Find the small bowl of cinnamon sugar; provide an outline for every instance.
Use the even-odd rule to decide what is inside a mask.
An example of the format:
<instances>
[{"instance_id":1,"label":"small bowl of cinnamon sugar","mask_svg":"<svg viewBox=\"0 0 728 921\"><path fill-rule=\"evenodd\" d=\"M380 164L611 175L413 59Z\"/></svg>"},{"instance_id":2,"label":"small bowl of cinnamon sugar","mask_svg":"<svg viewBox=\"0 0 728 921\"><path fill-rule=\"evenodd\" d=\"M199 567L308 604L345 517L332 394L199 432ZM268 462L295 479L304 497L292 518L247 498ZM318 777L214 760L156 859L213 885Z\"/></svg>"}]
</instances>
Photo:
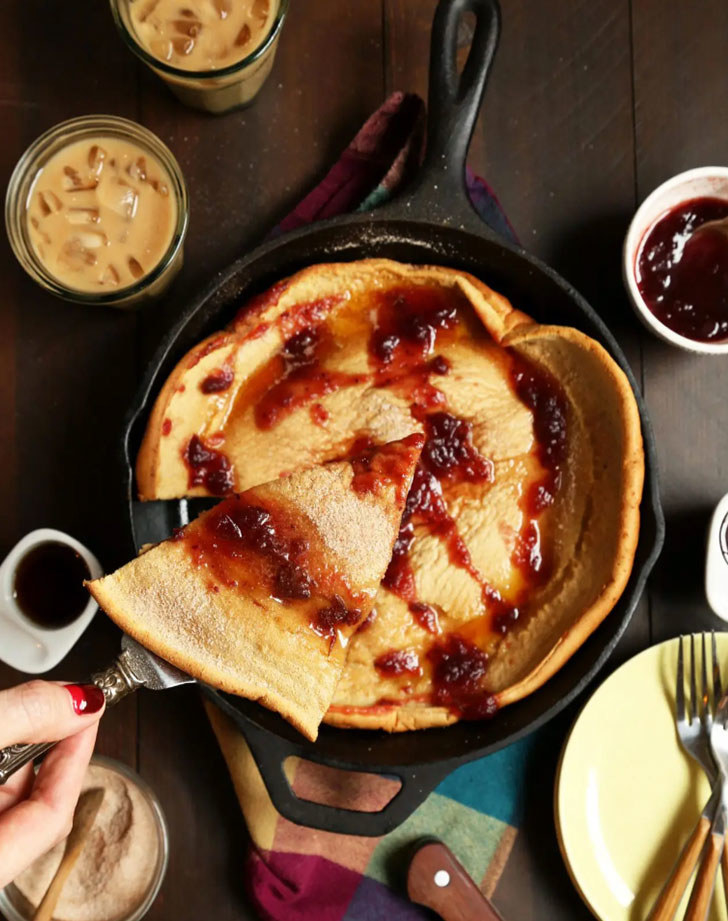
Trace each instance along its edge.
<instances>
[{"instance_id":1,"label":"small bowl of cinnamon sugar","mask_svg":"<svg viewBox=\"0 0 728 921\"><path fill-rule=\"evenodd\" d=\"M166 872L168 857L168 835L166 823L157 798L149 786L127 766L114 760L97 756L92 759L84 783L84 789L104 787L104 797L84 847L66 882L54 912L54 921L139 921L147 912L156 898ZM62 841L34 862L0 893L0 913L10 921L30 921L60 862L66 842Z\"/></svg>"}]
</instances>

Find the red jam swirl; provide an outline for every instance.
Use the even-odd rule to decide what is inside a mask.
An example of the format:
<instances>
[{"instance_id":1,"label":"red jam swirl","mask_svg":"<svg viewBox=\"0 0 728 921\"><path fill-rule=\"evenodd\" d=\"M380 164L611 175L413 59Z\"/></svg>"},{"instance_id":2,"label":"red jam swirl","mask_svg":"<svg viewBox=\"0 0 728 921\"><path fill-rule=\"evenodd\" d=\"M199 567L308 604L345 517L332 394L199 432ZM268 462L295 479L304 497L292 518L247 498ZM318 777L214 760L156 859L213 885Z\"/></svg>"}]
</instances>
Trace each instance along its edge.
<instances>
[{"instance_id":1,"label":"red jam swirl","mask_svg":"<svg viewBox=\"0 0 728 921\"><path fill-rule=\"evenodd\" d=\"M567 455L567 401L561 386L551 373L512 352L511 380L515 393L532 413L534 432L537 443L537 456L546 473L542 479L532 485L524 503L525 511L534 517L552 504L561 485L563 463Z\"/></svg>"},{"instance_id":2,"label":"red jam swirl","mask_svg":"<svg viewBox=\"0 0 728 921\"><path fill-rule=\"evenodd\" d=\"M311 420L320 427L324 427L330 416L329 412L326 409L321 403L314 403L310 409Z\"/></svg>"},{"instance_id":3,"label":"red jam swirl","mask_svg":"<svg viewBox=\"0 0 728 921\"><path fill-rule=\"evenodd\" d=\"M256 424L261 429L271 429L285 417L299 407L316 401L320 398L343 387L363 382L365 377L324 369L321 363L327 349L327 336L325 328L320 326L316 328L305 327L286 341L281 354L283 365L280 377L263 395L256 405L254 413Z\"/></svg>"},{"instance_id":4,"label":"red jam swirl","mask_svg":"<svg viewBox=\"0 0 728 921\"><path fill-rule=\"evenodd\" d=\"M636 260L635 271L638 288L650 311L663 323L674 331L695 341L716 342L728 339L728 237L719 230L707 229L693 236L694 231L706 222L728 218L728 201L710 197L702 197L685 201L658 219L642 240Z\"/></svg>"},{"instance_id":5,"label":"red jam swirl","mask_svg":"<svg viewBox=\"0 0 728 921\"><path fill-rule=\"evenodd\" d=\"M369 341L370 363L374 369L374 385L391 389L406 399L415 418L422 420L425 413L446 406L445 395L431 383L431 375L442 376L449 373L450 365L446 358L434 354L437 344L453 338L458 322L458 308L451 292L414 286L394 288L378 294L375 327Z\"/></svg>"},{"instance_id":6,"label":"red jam swirl","mask_svg":"<svg viewBox=\"0 0 728 921\"><path fill-rule=\"evenodd\" d=\"M350 460L353 470L352 489L359 494L381 494L382 490L390 486L394 487L397 503L403 503L410 480L410 472L412 468L413 453L421 450L425 440L423 435L416 432L400 442L383 445L379 448L367 447L355 454Z\"/></svg>"},{"instance_id":7,"label":"red jam swirl","mask_svg":"<svg viewBox=\"0 0 728 921\"><path fill-rule=\"evenodd\" d=\"M399 677L403 675L422 675L422 670L417 653L413 650L402 649L389 651L378 656L374 663L376 669L382 676L389 677Z\"/></svg>"},{"instance_id":8,"label":"red jam swirl","mask_svg":"<svg viewBox=\"0 0 728 921\"><path fill-rule=\"evenodd\" d=\"M193 435L182 453L183 459L188 469L188 487L203 486L211 495L224 496L233 491L234 484L232 467L229 460L225 454L205 444L197 435Z\"/></svg>"},{"instance_id":9,"label":"red jam swirl","mask_svg":"<svg viewBox=\"0 0 728 921\"><path fill-rule=\"evenodd\" d=\"M298 600L311 598L313 581L308 568L309 544L304 538L289 534L272 510L258 505L250 505L241 497L234 497L222 503L201 520L201 527L193 531L190 546L196 553L199 561L213 569L222 582L233 587L238 584L238 577L254 558L260 567L268 593L279 600Z\"/></svg>"},{"instance_id":10,"label":"red jam swirl","mask_svg":"<svg viewBox=\"0 0 728 921\"><path fill-rule=\"evenodd\" d=\"M433 288L412 286L391 289L381 294L377 315L377 324L370 341L370 352L381 367L396 366L400 372L403 366L418 366L431 355L440 331L454 328L458 320L457 306L448 292Z\"/></svg>"},{"instance_id":11,"label":"red jam swirl","mask_svg":"<svg viewBox=\"0 0 728 921\"><path fill-rule=\"evenodd\" d=\"M423 602L414 601L409 603L409 609L414 619L418 625L428 632L434 635L441 633L441 627L439 623L439 617L436 609L432 606Z\"/></svg>"},{"instance_id":12,"label":"red jam swirl","mask_svg":"<svg viewBox=\"0 0 728 921\"><path fill-rule=\"evenodd\" d=\"M534 520L530 520L518 536L512 558L513 562L530 578L541 577L537 580L542 582L548 573L548 568L545 564L541 543L539 524Z\"/></svg>"},{"instance_id":13,"label":"red jam swirl","mask_svg":"<svg viewBox=\"0 0 728 921\"><path fill-rule=\"evenodd\" d=\"M361 619L362 613L359 609L349 608L342 597L336 594L329 605L317 611L310 623L311 628L321 637L330 639L333 643L337 630L345 626L355 626Z\"/></svg>"},{"instance_id":14,"label":"red jam swirl","mask_svg":"<svg viewBox=\"0 0 728 921\"><path fill-rule=\"evenodd\" d=\"M232 368L228 366L223 366L210 374L200 383L199 387L202 393L207 394L217 393L226 391L231 385L234 379L234 373Z\"/></svg>"},{"instance_id":15,"label":"red jam swirl","mask_svg":"<svg viewBox=\"0 0 728 921\"><path fill-rule=\"evenodd\" d=\"M482 586L484 601L490 602L492 596L497 595L484 581L473 563L466 545L458 532L455 521L449 513L443 496L441 482L426 466L422 458L415 473L407 499L399 533L393 549L393 555L382 582L384 586L407 601L418 623L420 614L418 609L413 610L412 605L418 602L413 571L408 553L414 540L414 522L423 524L431 534L435 535L446 545L450 560L454 565L464 569ZM454 476L454 467L449 473ZM427 446L426 442L423 457Z\"/></svg>"},{"instance_id":16,"label":"red jam swirl","mask_svg":"<svg viewBox=\"0 0 728 921\"><path fill-rule=\"evenodd\" d=\"M427 438L423 451L423 465L434 475L440 479L458 482L487 482L493 480L493 465L491 461L481 456L474 446L472 440L472 424L443 410L427 415L424 420Z\"/></svg>"},{"instance_id":17,"label":"red jam swirl","mask_svg":"<svg viewBox=\"0 0 728 921\"><path fill-rule=\"evenodd\" d=\"M452 336L459 320L458 307L451 292L423 287L400 287L380 294L376 317L376 325L369 344L370 357L377 385L390 387L408 399L412 414L424 424L426 438L421 457L407 500L399 534L394 546L393 556L382 584L407 601L414 618L420 624L422 619L409 553L414 537L414 521L421 523L446 543L451 561L479 577L443 498L441 482L484 482L493 479L493 463L480 455L473 443L471 424L447 411L445 395L431 383L431 376L449 374L450 364L444 357L433 354L438 344Z\"/></svg>"},{"instance_id":18,"label":"red jam swirl","mask_svg":"<svg viewBox=\"0 0 728 921\"><path fill-rule=\"evenodd\" d=\"M493 716L497 709L497 703L494 697L486 692L483 687L483 679L486 673L488 658L487 654L473 644L456 634L451 634L434 643L428 652L427 657L432 669L433 703L447 708L456 713L463 719L480 719Z\"/></svg>"},{"instance_id":19,"label":"red jam swirl","mask_svg":"<svg viewBox=\"0 0 728 921\"><path fill-rule=\"evenodd\" d=\"M177 529L171 539L182 542L196 567L202 567L212 576L207 588L217 594L222 586L243 591L255 605L262 589L265 595L289 606L298 604L301 615L316 634L330 641L329 650L333 647L341 628L356 626L363 618L357 593L347 594L348 589L337 575L319 567L312 558L309 540L299 532L295 522L288 519L286 512L242 495L229 497L185 529ZM346 598L339 593L344 588Z\"/></svg>"}]
</instances>

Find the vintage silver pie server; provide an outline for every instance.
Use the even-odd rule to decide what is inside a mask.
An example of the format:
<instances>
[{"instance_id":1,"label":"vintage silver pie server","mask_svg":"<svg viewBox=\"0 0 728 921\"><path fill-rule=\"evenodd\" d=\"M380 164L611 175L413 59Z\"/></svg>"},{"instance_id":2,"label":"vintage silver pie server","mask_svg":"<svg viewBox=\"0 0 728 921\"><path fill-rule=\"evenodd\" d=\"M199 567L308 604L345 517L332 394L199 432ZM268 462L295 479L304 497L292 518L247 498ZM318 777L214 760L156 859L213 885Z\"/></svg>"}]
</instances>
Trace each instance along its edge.
<instances>
[{"instance_id":1,"label":"vintage silver pie server","mask_svg":"<svg viewBox=\"0 0 728 921\"><path fill-rule=\"evenodd\" d=\"M112 706L127 695L141 687L157 690L162 690L194 682L193 678L147 650L128 635L123 635L120 654L110 667L92 676L92 682L103 690L107 706ZM16 744L0 750L0 784L4 783L13 773L54 746L56 742L32 744Z\"/></svg>"}]
</instances>

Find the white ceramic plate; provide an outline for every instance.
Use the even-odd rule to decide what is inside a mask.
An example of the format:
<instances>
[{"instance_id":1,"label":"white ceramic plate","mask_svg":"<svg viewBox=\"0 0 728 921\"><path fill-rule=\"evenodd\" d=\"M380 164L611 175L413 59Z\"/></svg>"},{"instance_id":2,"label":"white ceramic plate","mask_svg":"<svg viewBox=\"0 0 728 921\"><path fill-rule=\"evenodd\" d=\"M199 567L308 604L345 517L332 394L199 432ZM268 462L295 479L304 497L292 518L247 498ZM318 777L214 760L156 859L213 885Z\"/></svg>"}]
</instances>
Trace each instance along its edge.
<instances>
[{"instance_id":1,"label":"white ceramic plate","mask_svg":"<svg viewBox=\"0 0 728 921\"><path fill-rule=\"evenodd\" d=\"M674 700L678 639L653 646L624 664L595 692L578 717L565 744L556 780L555 809L557 832L562 853L573 882L591 911L602 921L643 921L677 858L710 793L708 781L698 765L680 747L674 723ZM709 915L710 921L728 921L720 872ZM716 635L724 684L728 686L728 634ZM688 896L675 916L682 919ZM696 652L700 663L700 644L696 642Z\"/></svg>"}]
</instances>

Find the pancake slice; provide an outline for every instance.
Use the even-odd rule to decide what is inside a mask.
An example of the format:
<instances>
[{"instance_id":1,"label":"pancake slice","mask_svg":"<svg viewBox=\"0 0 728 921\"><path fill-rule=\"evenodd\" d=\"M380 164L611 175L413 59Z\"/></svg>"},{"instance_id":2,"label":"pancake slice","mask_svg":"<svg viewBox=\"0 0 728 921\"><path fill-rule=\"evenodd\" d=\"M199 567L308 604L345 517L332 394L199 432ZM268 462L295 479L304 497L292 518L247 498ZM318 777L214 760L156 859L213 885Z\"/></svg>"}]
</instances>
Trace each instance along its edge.
<instances>
[{"instance_id":1,"label":"pancake slice","mask_svg":"<svg viewBox=\"0 0 728 921\"><path fill-rule=\"evenodd\" d=\"M225 691L251 698L280 713L312 741L335 692L351 636L368 615L391 555L424 437L415 433L402 440L364 451L350 460L314 467L229 497L179 531L112 574L87 583L90 592L114 622L149 649L200 680Z\"/></svg>"}]
</instances>

